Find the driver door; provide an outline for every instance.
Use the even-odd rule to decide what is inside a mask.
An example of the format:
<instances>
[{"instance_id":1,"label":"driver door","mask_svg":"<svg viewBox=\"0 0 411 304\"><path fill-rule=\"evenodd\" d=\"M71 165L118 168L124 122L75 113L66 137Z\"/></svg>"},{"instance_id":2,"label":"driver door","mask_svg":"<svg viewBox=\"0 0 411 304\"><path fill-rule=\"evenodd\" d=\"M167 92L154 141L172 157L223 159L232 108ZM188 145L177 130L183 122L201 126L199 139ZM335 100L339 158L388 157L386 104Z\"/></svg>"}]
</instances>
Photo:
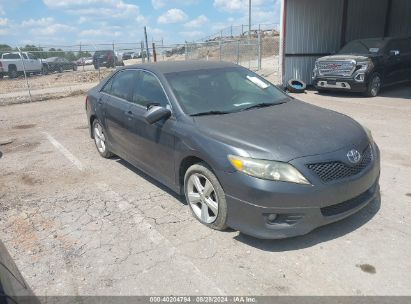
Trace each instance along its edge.
<instances>
[{"instance_id":1,"label":"driver door","mask_svg":"<svg viewBox=\"0 0 411 304\"><path fill-rule=\"evenodd\" d=\"M169 101L157 77L152 73L142 70L136 70L136 82L133 87L132 104L128 111L129 118L127 121L129 131L132 138L130 141L134 145L133 149L136 165L165 184L170 186L174 184L174 155L175 133L174 129L176 121L173 115L167 119L161 120L153 124L146 123L144 115L147 111L147 107L151 104L156 104L163 107L171 108Z\"/></svg>"}]
</instances>

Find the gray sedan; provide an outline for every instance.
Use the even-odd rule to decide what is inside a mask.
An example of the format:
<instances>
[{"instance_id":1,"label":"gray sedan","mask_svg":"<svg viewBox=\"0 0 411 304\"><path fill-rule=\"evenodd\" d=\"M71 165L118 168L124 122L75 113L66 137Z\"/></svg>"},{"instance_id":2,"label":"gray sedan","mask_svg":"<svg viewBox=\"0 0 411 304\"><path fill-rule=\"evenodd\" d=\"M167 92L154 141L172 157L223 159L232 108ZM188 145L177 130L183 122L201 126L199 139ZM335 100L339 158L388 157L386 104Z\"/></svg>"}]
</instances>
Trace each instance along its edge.
<instances>
[{"instance_id":1,"label":"gray sedan","mask_svg":"<svg viewBox=\"0 0 411 304\"><path fill-rule=\"evenodd\" d=\"M229 227L259 238L282 238L305 234L318 227L344 218L358 211L379 195L380 155L370 131L345 115L304 103L287 95L281 90L248 69L229 63L205 61L184 61L128 66L117 70L88 93L86 107L91 135L101 156L108 158L114 154L119 156L181 195L185 196L195 218L212 229L222 230Z\"/></svg>"}]
</instances>

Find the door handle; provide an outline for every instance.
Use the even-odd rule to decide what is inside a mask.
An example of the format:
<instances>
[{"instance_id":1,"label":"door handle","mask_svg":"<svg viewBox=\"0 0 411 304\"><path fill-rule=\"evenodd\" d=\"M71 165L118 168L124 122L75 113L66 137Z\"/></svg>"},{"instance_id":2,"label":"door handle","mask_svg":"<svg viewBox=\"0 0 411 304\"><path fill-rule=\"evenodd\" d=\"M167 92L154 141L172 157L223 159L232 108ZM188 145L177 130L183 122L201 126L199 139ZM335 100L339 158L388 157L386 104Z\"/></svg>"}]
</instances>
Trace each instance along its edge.
<instances>
[{"instance_id":1,"label":"door handle","mask_svg":"<svg viewBox=\"0 0 411 304\"><path fill-rule=\"evenodd\" d=\"M130 110L125 112L126 116L131 117L133 117L133 112Z\"/></svg>"}]
</instances>

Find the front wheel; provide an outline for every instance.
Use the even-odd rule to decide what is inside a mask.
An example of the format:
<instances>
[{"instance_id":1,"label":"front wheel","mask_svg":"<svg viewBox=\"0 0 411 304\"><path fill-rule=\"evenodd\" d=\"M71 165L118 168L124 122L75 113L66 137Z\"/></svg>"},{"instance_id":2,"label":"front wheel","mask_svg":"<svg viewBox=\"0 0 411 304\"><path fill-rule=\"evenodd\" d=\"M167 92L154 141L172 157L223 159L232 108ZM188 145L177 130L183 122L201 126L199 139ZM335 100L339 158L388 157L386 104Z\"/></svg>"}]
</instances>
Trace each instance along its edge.
<instances>
[{"instance_id":1,"label":"front wheel","mask_svg":"<svg viewBox=\"0 0 411 304\"><path fill-rule=\"evenodd\" d=\"M219 230L223 230L227 228L227 205L224 191L221 186L217 178L208 166L204 163L199 163L191 166L185 174L184 181L184 191L187 202L194 216L203 224L213 229Z\"/></svg>"},{"instance_id":2,"label":"front wheel","mask_svg":"<svg viewBox=\"0 0 411 304\"><path fill-rule=\"evenodd\" d=\"M381 89L382 83L381 77L377 74L373 74L370 78L365 95L369 97L376 97L379 93Z\"/></svg>"},{"instance_id":3,"label":"front wheel","mask_svg":"<svg viewBox=\"0 0 411 304\"><path fill-rule=\"evenodd\" d=\"M107 141L104 129L98 119L93 120L92 129L93 135L95 142L95 144L99 153L102 157L107 158L111 157L113 154L108 150L107 145Z\"/></svg>"}]
</instances>

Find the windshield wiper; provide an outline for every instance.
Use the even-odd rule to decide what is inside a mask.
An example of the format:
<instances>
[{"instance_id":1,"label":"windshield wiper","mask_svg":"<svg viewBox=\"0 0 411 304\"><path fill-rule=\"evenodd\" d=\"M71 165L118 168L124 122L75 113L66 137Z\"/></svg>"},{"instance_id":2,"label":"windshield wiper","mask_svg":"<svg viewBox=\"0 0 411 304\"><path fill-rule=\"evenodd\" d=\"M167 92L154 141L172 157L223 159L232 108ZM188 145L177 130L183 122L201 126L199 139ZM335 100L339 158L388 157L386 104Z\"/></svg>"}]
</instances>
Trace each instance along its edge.
<instances>
[{"instance_id":1,"label":"windshield wiper","mask_svg":"<svg viewBox=\"0 0 411 304\"><path fill-rule=\"evenodd\" d=\"M238 111L244 111L256 108L260 108L272 106L277 105L284 103L286 102L279 102L277 103L261 103L257 104L247 107L244 108Z\"/></svg>"},{"instance_id":2,"label":"windshield wiper","mask_svg":"<svg viewBox=\"0 0 411 304\"><path fill-rule=\"evenodd\" d=\"M214 111L209 111L196 113L189 115L192 116L200 116L213 115L217 115L228 114L232 112L222 111L218 111L212 110Z\"/></svg>"}]
</instances>

